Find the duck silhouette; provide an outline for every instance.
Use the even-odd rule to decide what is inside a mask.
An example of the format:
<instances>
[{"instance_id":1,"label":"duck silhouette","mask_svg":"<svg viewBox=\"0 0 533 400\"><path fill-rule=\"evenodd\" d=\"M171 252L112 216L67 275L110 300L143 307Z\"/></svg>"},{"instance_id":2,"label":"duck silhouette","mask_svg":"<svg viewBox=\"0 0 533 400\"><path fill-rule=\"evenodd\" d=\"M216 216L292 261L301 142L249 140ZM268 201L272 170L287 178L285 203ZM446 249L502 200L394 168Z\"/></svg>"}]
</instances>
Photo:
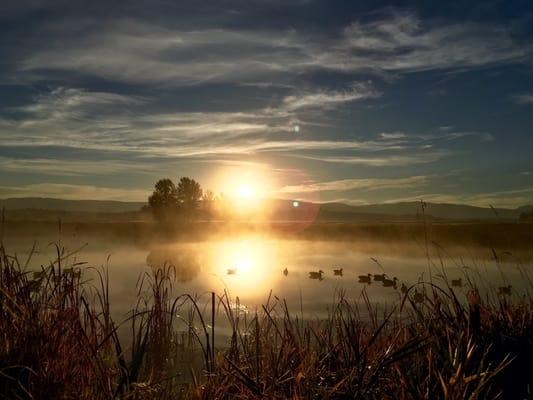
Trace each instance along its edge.
<instances>
[{"instance_id":1,"label":"duck silhouette","mask_svg":"<svg viewBox=\"0 0 533 400\"><path fill-rule=\"evenodd\" d=\"M283 271L283 275L286 276L288 275L288 270L286 267Z\"/></svg>"},{"instance_id":2,"label":"duck silhouette","mask_svg":"<svg viewBox=\"0 0 533 400\"><path fill-rule=\"evenodd\" d=\"M359 283L365 283L369 284L371 283L372 275L370 274L366 274L368 275L358 275Z\"/></svg>"},{"instance_id":3,"label":"duck silhouette","mask_svg":"<svg viewBox=\"0 0 533 400\"><path fill-rule=\"evenodd\" d=\"M339 268L341 269L334 269L333 271L335 276L343 276L343 268Z\"/></svg>"},{"instance_id":4,"label":"duck silhouette","mask_svg":"<svg viewBox=\"0 0 533 400\"><path fill-rule=\"evenodd\" d=\"M321 270L317 271L313 271L309 272L309 278L311 279L315 279L322 280L323 278L322 276L324 272Z\"/></svg>"},{"instance_id":5,"label":"duck silhouette","mask_svg":"<svg viewBox=\"0 0 533 400\"><path fill-rule=\"evenodd\" d=\"M384 279L382 282L383 286L386 287L392 287L396 290L397 284L398 279L395 277L392 279Z\"/></svg>"}]
</instances>

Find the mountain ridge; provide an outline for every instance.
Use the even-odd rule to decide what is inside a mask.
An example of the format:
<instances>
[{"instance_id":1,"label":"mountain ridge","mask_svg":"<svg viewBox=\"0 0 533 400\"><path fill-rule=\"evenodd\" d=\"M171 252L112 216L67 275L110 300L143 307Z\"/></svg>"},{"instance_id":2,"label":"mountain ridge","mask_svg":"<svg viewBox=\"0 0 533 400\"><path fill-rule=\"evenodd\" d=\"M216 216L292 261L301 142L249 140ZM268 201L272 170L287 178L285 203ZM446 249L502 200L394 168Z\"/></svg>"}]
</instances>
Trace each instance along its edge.
<instances>
[{"instance_id":1,"label":"mountain ridge","mask_svg":"<svg viewBox=\"0 0 533 400\"><path fill-rule=\"evenodd\" d=\"M55 198L39 197L23 197L19 198L12 198L0 199L0 208L4 208L7 210L20 210L27 209L40 210L63 211L78 212L115 213L137 211L141 209L145 202L130 202L111 200L72 200Z\"/></svg>"},{"instance_id":2,"label":"mountain ridge","mask_svg":"<svg viewBox=\"0 0 533 400\"><path fill-rule=\"evenodd\" d=\"M435 203L427 202L424 211L422 211L421 202L405 202L361 205L352 205L340 202L319 203L321 218L339 220L343 216L347 218L359 215L394 216L408 216L425 214L436 218L453 219L517 219L522 212L533 212L533 205L527 205L515 208L503 208L483 207L465 204L447 203ZM138 211L147 203L143 202L132 202L113 200L74 200L40 197L24 197L22 198L12 198L0 199L0 208L4 208L8 211L29 209L36 210L99 213L122 213ZM277 211L282 212L293 206L290 200L274 199L269 201ZM300 202L304 204L313 204L308 202Z\"/></svg>"}]
</instances>

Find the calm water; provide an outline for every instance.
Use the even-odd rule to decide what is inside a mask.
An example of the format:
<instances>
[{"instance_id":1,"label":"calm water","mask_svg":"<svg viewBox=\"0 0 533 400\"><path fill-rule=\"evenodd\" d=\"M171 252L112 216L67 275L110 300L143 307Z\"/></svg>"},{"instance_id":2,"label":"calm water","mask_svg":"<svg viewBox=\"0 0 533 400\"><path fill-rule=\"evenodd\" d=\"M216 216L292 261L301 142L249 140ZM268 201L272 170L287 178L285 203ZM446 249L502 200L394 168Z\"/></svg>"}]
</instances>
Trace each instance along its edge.
<instances>
[{"instance_id":1,"label":"calm water","mask_svg":"<svg viewBox=\"0 0 533 400\"><path fill-rule=\"evenodd\" d=\"M158 245L143 245L96 237L80 237L63 239L61 244L69 250L75 250L88 243L71 258L70 262L83 261L84 277L90 281L96 274L90 267L108 266L110 282L112 313L119 321L131 308L137 292L136 286L140 275L169 262L176 267L175 295L186 293L203 296L206 302L210 291L222 294L225 289L234 297L238 296L242 305L252 312L265 302L271 290L273 295L286 300L292 310L302 310L307 317L319 317L325 314L339 290L343 290L347 298L353 301L361 301L361 290L366 290L372 300L379 304L390 303L398 299L399 291L383 287L377 281L369 285L358 283L358 275L383 272L408 284L415 283L422 275L426 280L428 276L428 260L422 256L389 254L385 251L380 254L371 253L366 249L348 242L328 242L278 239L264 236L244 235L221 240L192 243L181 243ZM515 262L494 262L487 251L486 260L475 258L465 249L463 258L458 257L441 259L433 256L430 265L435 275L444 271L450 279L462 278L466 269L475 277L483 276L483 285L495 287L512 284L514 292L524 291L525 286ZM41 238L36 241L36 253L30 263L31 269L37 269L57 256L49 238ZM18 239L7 243L8 252L16 252L23 263L34 240ZM324 270L323 280L309 279L309 271ZM335 276L332 269L343 270L343 276ZM288 275L282 274L286 267Z\"/></svg>"}]
</instances>

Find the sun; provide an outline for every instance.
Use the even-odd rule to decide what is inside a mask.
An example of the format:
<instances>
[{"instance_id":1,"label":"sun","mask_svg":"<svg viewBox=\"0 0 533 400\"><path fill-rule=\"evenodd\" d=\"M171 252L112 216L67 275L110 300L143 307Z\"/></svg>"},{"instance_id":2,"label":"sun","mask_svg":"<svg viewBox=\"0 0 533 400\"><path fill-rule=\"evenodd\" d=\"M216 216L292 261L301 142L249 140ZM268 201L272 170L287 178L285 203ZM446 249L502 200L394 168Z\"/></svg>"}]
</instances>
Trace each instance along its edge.
<instances>
[{"instance_id":1,"label":"sun","mask_svg":"<svg viewBox=\"0 0 533 400\"><path fill-rule=\"evenodd\" d=\"M273 189L276 185L268 170L261 168L245 168L241 166L221 168L213 177L211 186L215 192L221 193L222 197L224 201L223 205L225 210L230 213L235 213L239 215L257 219L265 218L270 211L268 199L271 197Z\"/></svg>"},{"instance_id":2,"label":"sun","mask_svg":"<svg viewBox=\"0 0 533 400\"><path fill-rule=\"evenodd\" d=\"M257 211L260 207L262 192L260 186L254 185L245 181L245 182L236 183L233 190L233 203L235 211L248 213L253 211Z\"/></svg>"},{"instance_id":3,"label":"sun","mask_svg":"<svg viewBox=\"0 0 533 400\"><path fill-rule=\"evenodd\" d=\"M248 200L252 199L255 195L256 191L253 186L252 186L248 184L241 184L241 185L237 187L236 194L239 198Z\"/></svg>"}]
</instances>

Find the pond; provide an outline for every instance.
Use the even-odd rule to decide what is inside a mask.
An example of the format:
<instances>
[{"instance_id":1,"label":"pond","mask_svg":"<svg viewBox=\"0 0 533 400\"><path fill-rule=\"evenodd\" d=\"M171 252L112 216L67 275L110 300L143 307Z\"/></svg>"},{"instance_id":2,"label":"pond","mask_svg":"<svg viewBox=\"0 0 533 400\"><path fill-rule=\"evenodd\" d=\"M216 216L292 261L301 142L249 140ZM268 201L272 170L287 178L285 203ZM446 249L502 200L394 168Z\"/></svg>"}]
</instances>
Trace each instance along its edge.
<instances>
[{"instance_id":1,"label":"pond","mask_svg":"<svg viewBox=\"0 0 533 400\"><path fill-rule=\"evenodd\" d=\"M363 302L363 290L373 302L379 305L392 304L400 298L402 285L410 286L421 280L429 281L430 272L434 283L443 285L442 276L446 275L449 281L461 279L461 287L457 287L457 293L466 293L467 276L476 281L482 291L494 293L498 287L512 285L514 295L531 289L524 275L531 267L509 256L496 259L489 249L483 254L465 249L451 257L432 251L428 259L421 244L413 244L423 251L386 251L387 246L373 247L347 241L326 241L287 239L259 234L242 234L221 239L190 242L139 244L123 240L115 240L98 237L70 237L61 239L61 246L74 253L66 263L82 262L83 278L91 284L96 283L96 268L107 266L110 286L111 312L116 320L122 320L134 304L138 292L137 285L141 275L170 264L174 275L173 292L175 296L185 293L198 296L208 302L210 291L222 295L226 290L234 300L238 297L242 310L253 312L271 296L286 300L291 310L303 314L305 318L321 318L341 292L351 302ZM37 238L33 255L28 267L34 270L56 258L56 251L51 238ZM23 265L33 244L33 239L5 240L8 252L15 253ZM398 278L393 286L385 287L383 283L370 278L370 284L359 282L359 275L385 274L388 279Z\"/></svg>"}]
</instances>

